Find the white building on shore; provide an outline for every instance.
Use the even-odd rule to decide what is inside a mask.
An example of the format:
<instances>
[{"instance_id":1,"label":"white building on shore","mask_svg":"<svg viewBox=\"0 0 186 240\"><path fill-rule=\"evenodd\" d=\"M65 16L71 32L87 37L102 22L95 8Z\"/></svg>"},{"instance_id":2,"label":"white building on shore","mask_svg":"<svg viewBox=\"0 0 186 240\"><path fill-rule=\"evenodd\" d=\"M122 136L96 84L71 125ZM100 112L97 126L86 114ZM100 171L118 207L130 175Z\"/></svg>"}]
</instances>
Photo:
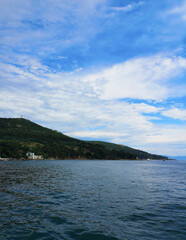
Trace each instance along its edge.
<instances>
[{"instance_id":1,"label":"white building on shore","mask_svg":"<svg viewBox=\"0 0 186 240\"><path fill-rule=\"evenodd\" d=\"M26 155L28 158L29 159L36 160L43 159L43 156L41 155L35 155L35 153L31 152L27 152Z\"/></svg>"}]
</instances>

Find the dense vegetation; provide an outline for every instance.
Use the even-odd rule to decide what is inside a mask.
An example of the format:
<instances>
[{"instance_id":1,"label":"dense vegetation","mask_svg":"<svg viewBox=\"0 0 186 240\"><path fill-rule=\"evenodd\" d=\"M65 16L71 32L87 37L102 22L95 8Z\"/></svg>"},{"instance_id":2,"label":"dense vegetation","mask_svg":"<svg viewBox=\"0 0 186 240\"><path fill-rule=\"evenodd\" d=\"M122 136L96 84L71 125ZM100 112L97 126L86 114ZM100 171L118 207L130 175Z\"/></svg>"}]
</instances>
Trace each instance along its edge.
<instances>
[{"instance_id":1,"label":"dense vegetation","mask_svg":"<svg viewBox=\"0 0 186 240\"><path fill-rule=\"evenodd\" d=\"M26 119L20 118L0 118L0 157L15 158L19 159L22 158L26 158L26 153L29 151L33 152L38 155L42 155L46 159L50 158L57 159L123 159L145 159L149 158L154 159L164 159L164 157L150 154L146 152L115 144L103 142L97 142L83 141L73 138L67 136L57 131L46 128L41 126Z\"/></svg>"}]
</instances>

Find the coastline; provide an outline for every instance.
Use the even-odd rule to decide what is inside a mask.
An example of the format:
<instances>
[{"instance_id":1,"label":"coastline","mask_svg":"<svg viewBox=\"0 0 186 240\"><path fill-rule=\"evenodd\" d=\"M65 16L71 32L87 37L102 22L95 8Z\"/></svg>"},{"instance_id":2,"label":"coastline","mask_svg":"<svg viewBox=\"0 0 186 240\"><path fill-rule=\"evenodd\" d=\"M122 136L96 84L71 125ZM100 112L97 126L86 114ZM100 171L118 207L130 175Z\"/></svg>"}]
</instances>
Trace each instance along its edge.
<instances>
[{"instance_id":1,"label":"coastline","mask_svg":"<svg viewBox=\"0 0 186 240\"><path fill-rule=\"evenodd\" d=\"M0 158L0 161L42 161L49 160L54 161L52 160L62 161L75 160L88 161L86 160L90 161L94 160L99 161L139 161L137 162L144 161L162 161L177 160L175 159L149 159L151 160L147 159L83 159L85 158L79 159L80 158L72 159L58 159L54 158L42 159L35 159L19 158L21 159L13 158Z\"/></svg>"}]
</instances>

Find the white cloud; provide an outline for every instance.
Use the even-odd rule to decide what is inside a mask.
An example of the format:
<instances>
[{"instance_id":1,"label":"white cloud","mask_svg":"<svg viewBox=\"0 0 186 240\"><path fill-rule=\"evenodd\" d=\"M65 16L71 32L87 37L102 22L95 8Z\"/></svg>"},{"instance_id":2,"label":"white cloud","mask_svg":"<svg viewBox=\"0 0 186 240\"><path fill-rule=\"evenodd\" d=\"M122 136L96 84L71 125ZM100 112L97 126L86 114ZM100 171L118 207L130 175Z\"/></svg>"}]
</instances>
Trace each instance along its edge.
<instances>
[{"instance_id":1,"label":"white cloud","mask_svg":"<svg viewBox=\"0 0 186 240\"><path fill-rule=\"evenodd\" d=\"M137 103L139 104L135 103L137 104L132 104L130 105L134 107L134 110L135 108L138 112L145 113L156 113L160 111L162 109L148 104L142 103Z\"/></svg>"},{"instance_id":2,"label":"white cloud","mask_svg":"<svg viewBox=\"0 0 186 240\"><path fill-rule=\"evenodd\" d=\"M162 112L162 115L175 119L186 120L186 110L178 108L173 108Z\"/></svg>"},{"instance_id":3,"label":"white cloud","mask_svg":"<svg viewBox=\"0 0 186 240\"><path fill-rule=\"evenodd\" d=\"M132 3L122 7L112 7L112 10L117 11L124 12L128 12L133 10L134 9L135 9L140 6L144 4L144 2L140 2L136 3Z\"/></svg>"},{"instance_id":4,"label":"white cloud","mask_svg":"<svg viewBox=\"0 0 186 240\"><path fill-rule=\"evenodd\" d=\"M151 135L145 137L144 142L149 143L157 143L161 145L161 143L167 144L168 143L182 143L186 144L186 126L181 126L174 124L176 125L169 125L165 126L155 127L151 133Z\"/></svg>"},{"instance_id":5,"label":"white cloud","mask_svg":"<svg viewBox=\"0 0 186 240\"><path fill-rule=\"evenodd\" d=\"M4 47L16 47L16 50L19 46L23 50L33 52L34 49L36 53L43 54L47 52L55 52L56 49L63 48L77 44L84 43L99 31L100 20L103 16L103 7L106 3L106 0L77 0L73 1L65 0L61 1L57 0L44 0L46 1L39 0L35 1L31 0L23 1L25 0L1 0L0 17L1 34L0 43ZM32 47L34 42L34 48Z\"/></svg>"},{"instance_id":6,"label":"white cloud","mask_svg":"<svg viewBox=\"0 0 186 240\"><path fill-rule=\"evenodd\" d=\"M105 125L108 132L113 133L116 131L124 136L124 135L128 134L129 129L135 128L137 131L143 129L148 129L151 125L142 114L145 113L154 113L160 110L155 107L147 104L130 104L125 101L121 102L110 100L100 100L94 88L89 83L85 82L79 73L52 73L38 61L34 58L30 58L29 62L23 60L27 58L20 59L16 58L18 66L9 63L7 64L3 63L2 68L0 69L4 79L4 83L1 87L0 104L0 109L3 110L8 109L16 114L30 117L34 120L35 119L50 122L54 121L62 123L63 127L59 130L66 132L70 130L72 132L80 128L85 129L91 127L95 128L100 126ZM10 87L8 83L10 81L15 81L16 87ZM124 129L122 134L120 129L121 127ZM26 87L31 81L30 87ZM113 134L109 136L112 138Z\"/></svg>"},{"instance_id":7,"label":"white cloud","mask_svg":"<svg viewBox=\"0 0 186 240\"><path fill-rule=\"evenodd\" d=\"M113 66L105 69L97 73L89 75L84 77L84 81L88 82L94 88L95 92L99 95L101 99L113 99L126 98L141 99L162 100L167 98L171 95L181 94L180 93L184 94L182 86L177 92L172 92L172 87L169 88L169 81L175 77L179 76L186 68L186 59L181 57L168 57L161 55L152 55L154 56L132 59L127 61Z\"/></svg>"},{"instance_id":8,"label":"white cloud","mask_svg":"<svg viewBox=\"0 0 186 240\"><path fill-rule=\"evenodd\" d=\"M178 5L168 11L168 14L173 15L179 15L185 22L186 20L186 3L184 0L182 4L178 6Z\"/></svg>"},{"instance_id":9,"label":"white cloud","mask_svg":"<svg viewBox=\"0 0 186 240\"><path fill-rule=\"evenodd\" d=\"M25 0L16 0L18 1L10 0L1 0L0 19L0 23L5 24L9 26L18 26L23 25L27 22L24 21L28 21L31 23L36 20L35 24L44 24L45 26L54 23L58 23L60 22L64 24L69 21L69 17L74 16L74 19L70 19L73 23L79 19L81 21L86 18L88 20L90 16L97 15L97 7L103 5L107 0L76 0L72 1L66 0L61 1L59 0L45 0L45 3L41 0L37 0L37 3L33 0L27 0L25 3Z\"/></svg>"},{"instance_id":10,"label":"white cloud","mask_svg":"<svg viewBox=\"0 0 186 240\"><path fill-rule=\"evenodd\" d=\"M154 154L153 148L154 144L159 144L160 148L162 143L172 144L173 142L185 143L184 138L180 127L173 131L165 126L158 127L150 121L153 118L157 119L155 113L165 113L164 108L154 104L146 103L131 103L126 100L120 101L111 96L113 98L103 98L107 84L107 80L117 79L116 84L121 84L122 77L118 80L115 76L119 73L121 76L128 68L127 76L133 76L131 66L137 66L135 73L139 78L135 77L132 83L138 85L144 82L143 77L147 79L143 67L146 66L147 76L151 76L148 87L151 81L159 84L163 83L159 78L164 75L166 79L174 72L177 76L184 66L184 62L182 58L161 58L154 57L156 63L152 65L157 68L154 71L149 62L153 58L142 58L128 61L128 62L116 65L108 69L101 71L96 74L76 73L75 71L71 73L59 72L52 72L36 58L30 58L27 62L27 56L21 57L15 56L12 63L3 63L0 71L3 75L3 81L1 81L0 108L0 113L2 117L6 111L11 117L17 117L21 115L32 120L43 124L54 129L59 130L72 136L77 137L105 140L147 150L151 149ZM166 149L156 149L158 153L164 154L171 147L167 145ZM144 91L139 95L142 99L144 94L149 93ZM13 78L15 83L9 86L9 83ZM133 91L129 86L127 91ZM157 69L159 69L160 74L157 74ZM157 92L155 100L159 96ZM133 97L137 96L131 92ZM124 85L127 87L127 80ZM140 66L142 66L142 70L140 72ZM149 100L154 98L149 96ZM162 70L164 65L164 71Z\"/></svg>"},{"instance_id":11,"label":"white cloud","mask_svg":"<svg viewBox=\"0 0 186 240\"><path fill-rule=\"evenodd\" d=\"M119 138L128 136L129 135L124 133L118 132L106 132L103 130L104 131L96 130L94 131L79 131L71 133L66 133L70 135L74 134L72 135L75 137L90 138L94 139L101 138L112 138L112 139L117 137Z\"/></svg>"}]
</instances>

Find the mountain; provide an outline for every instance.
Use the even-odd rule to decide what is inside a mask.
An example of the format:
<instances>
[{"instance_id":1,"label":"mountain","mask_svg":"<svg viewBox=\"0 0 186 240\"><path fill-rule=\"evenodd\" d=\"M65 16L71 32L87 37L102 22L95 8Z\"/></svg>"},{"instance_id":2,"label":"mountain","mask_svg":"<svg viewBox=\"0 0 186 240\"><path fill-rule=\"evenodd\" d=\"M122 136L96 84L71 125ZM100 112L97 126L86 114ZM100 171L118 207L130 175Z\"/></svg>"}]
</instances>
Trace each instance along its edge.
<instances>
[{"instance_id":1,"label":"mountain","mask_svg":"<svg viewBox=\"0 0 186 240\"><path fill-rule=\"evenodd\" d=\"M168 156L169 159L184 160L186 160L186 156Z\"/></svg>"},{"instance_id":2,"label":"mountain","mask_svg":"<svg viewBox=\"0 0 186 240\"><path fill-rule=\"evenodd\" d=\"M0 157L5 158L26 158L26 152L33 152L38 155L42 155L46 159L114 159L112 160L121 159L169 159L166 157L152 154L139 150L134 149L129 147L116 144L98 141L84 141L73 138L65 135L60 132L43 127L29 120L21 118L0 118Z\"/></svg>"}]
</instances>

